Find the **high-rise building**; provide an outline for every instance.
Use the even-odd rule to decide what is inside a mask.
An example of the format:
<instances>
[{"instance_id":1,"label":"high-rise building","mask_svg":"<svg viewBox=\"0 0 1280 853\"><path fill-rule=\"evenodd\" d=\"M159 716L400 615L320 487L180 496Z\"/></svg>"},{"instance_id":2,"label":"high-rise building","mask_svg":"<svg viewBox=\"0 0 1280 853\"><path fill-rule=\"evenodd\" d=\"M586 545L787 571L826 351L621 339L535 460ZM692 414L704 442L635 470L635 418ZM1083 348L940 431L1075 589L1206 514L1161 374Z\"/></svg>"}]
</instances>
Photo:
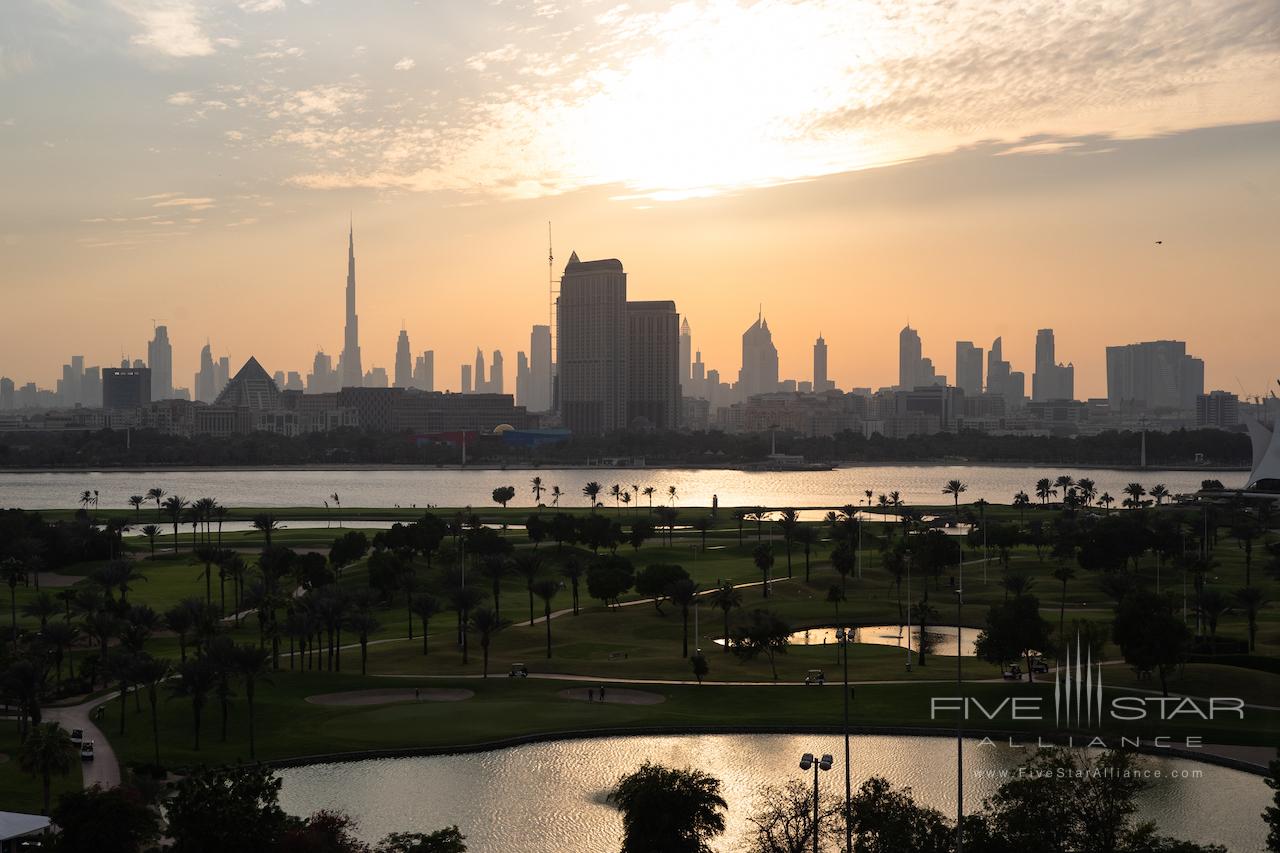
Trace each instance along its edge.
<instances>
[{"instance_id":1,"label":"high-rise building","mask_svg":"<svg viewBox=\"0 0 1280 853\"><path fill-rule=\"evenodd\" d=\"M211 352L211 345L207 342L200 353L200 367L194 378L195 401L206 403L213 403L221 391L216 386L216 370Z\"/></svg>"},{"instance_id":2,"label":"high-rise building","mask_svg":"<svg viewBox=\"0 0 1280 853\"><path fill-rule=\"evenodd\" d=\"M149 368L121 368L106 368L102 373L103 389L103 408L110 410L130 410L139 408L151 402L152 375Z\"/></svg>"},{"instance_id":3,"label":"high-rise building","mask_svg":"<svg viewBox=\"0 0 1280 853\"><path fill-rule=\"evenodd\" d=\"M356 310L356 285L353 228L349 231L349 247L348 270L346 289L346 311L344 337L344 347L340 356L339 365L340 378L342 387L362 387L364 377L360 353L358 316Z\"/></svg>"},{"instance_id":4,"label":"high-rise building","mask_svg":"<svg viewBox=\"0 0 1280 853\"><path fill-rule=\"evenodd\" d=\"M385 368L378 366L374 366L364 374L363 381L363 387L374 388L386 388L390 387L390 380Z\"/></svg>"},{"instance_id":5,"label":"high-rise building","mask_svg":"<svg viewBox=\"0 0 1280 853\"><path fill-rule=\"evenodd\" d=\"M615 259L581 261L574 251L563 272L557 306L556 362L559 411L563 425L577 434L601 434L626 426L627 399L627 336L626 275L621 262Z\"/></svg>"},{"instance_id":6,"label":"high-rise building","mask_svg":"<svg viewBox=\"0 0 1280 853\"><path fill-rule=\"evenodd\" d=\"M1204 393L1204 364L1202 360L1187 354L1184 341L1161 340L1106 348L1108 399L1113 408L1167 409L1188 412L1195 410L1197 398Z\"/></svg>"},{"instance_id":7,"label":"high-rise building","mask_svg":"<svg viewBox=\"0 0 1280 853\"><path fill-rule=\"evenodd\" d=\"M219 394L214 402L218 407L243 408L258 410L270 410L278 408L280 399L280 389L255 357L250 357L242 367Z\"/></svg>"},{"instance_id":8,"label":"high-rise building","mask_svg":"<svg viewBox=\"0 0 1280 853\"><path fill-rule=\"evenodd\" d=\"M151 396L152 400L170 399L173 395L172 346L169 340L166 325L157 325L154 330L154 339L148 343L148 356L147 363L151 370L151 379L152 383Z\"/></svg>"},{"instance_id":9,"label":"high-rise building","mask_svg":"<svg viewBox=\"0 0 1280 853\"><path fill-rule=\"evenodd\" d=\"M1025 402L1025 374L1020 371L1012 371L1010 362L1003 360L1002 349L1002 337L997 337L993 342L987 354L987 389L988 393L1004 397L1007 408L1014 409L1021 408Z\"/></svg>"},{"instance_id":10,"label":"high-rise building","mask_svg":"<svg viewBox=\"0 0 1280 853\"><path fill-rule=\"evenodd\" d=\"M1216 389L1209 394L1198 394L1195 408L1197 426L1203 428L1232 429L1240 424L1239 409L1239 399L1236 394Z\"/></svg>"},{"instance_id":11,"label":"high-rise building","mask_svg":"<svg viewBox=\"0 0 1280 853\"><path fill-rule=\"evenodd\" d=\"M332 365L332 358L321 349L314 355L312 372L307 376L306 385L307 394L334 393L339 390L337 374Z\"/></svg>"},{"instance_id":12,"label":"high-rise building","mask_svg":"<svg viewBox=\"0 0 1280 853\"><path fill-rule=\"evenodd\" d=\"M531 382L531 373L528 358L524 351L518 351L515 381L515 401L517 405L523 405L527 408Z\"/></svg>"},{"instance_id":13,"label":"high-rise building","mask_svg":"<svg viewBox=\"0 0 1280 853\"><path fill-rule=\"evenodd\" d=\"M753 395L777 392L779 382L778 351L773 343L771 333L761 311L757 319L742 335L742 366L740 370L738 382L739 393L745 398Z\"/></svg>"},{"instance_id":14,"label":"high-rise building","mask_svg":"<svg viewBox=\"0 0 1280 853\"><path fill-rule=\"evenodd\" d=\"M472 393L472 366L468 364L461 365L460 388L460 393L467 394Z\"/></svg>"},{"instance_id":15,"label":"high-rise building","mask_svg":"<svg viewBox=\"0 0 1280 853\"><path fill-rule=\"evenodd\" d=\"M813 372L812 391L820 393L834 388L834 382L828 381L828 350L824 339L820 333L813 347Z\"/></svg>"},{"instance_id":16,"label":"high-rise building","mask_svg":"<svg viewBox=\"0 0 1280 853\"><path fill-rule=\"evenodd\" d=\"M395 377L395 387L408 388L413 386L412 366L413 366L408 335L403 327L400 331L397 343L394 373Z\"/></svg>"},{"instance_id":17,"label":"high-rise building","mask_svg":"<svg viewBox=\"0 0 1280 853\"><path fill-rule=\"evenodd\" d=\"M102 387L101 368L97 366L89 366L84 369L81 382L82 405L95 408L102 406Z\"/></svg>"},{"instance_id":18,"label":"high-rise building","mask_svg":"<svg viewBox=\"0 0 1280 853\"><path fill-rule=\"evenodd\" d=\"M694 360L692 367L691 389L688 396L707 399L707 373L706 366L702 359L701 351L697 351Z\"/></svg>"},{"instance_id":19,"label":"high-rise building","mask_svg":"<svg viewBox=\"0 0 1280 853\"><path fill-rule=\"evenodd\" d=\"M534 325L531 330L529 363L530 375L529 401L525 404L530 412L546 412L552 409L552 378L551 327L547 325Z\"/></svg>"},{"instance_id":20,"label":"high-rise building","mask_svg":"<svg viewBox=\"0 0 1280 853\"><path fill-rule=\"evenodd\" d=\"M12 410L16 407L15 396L15 384L13 380L8 377L0 377L0 410Z\"/></svg>"},{"instance_id":21,"label":"high-rise building","mask_svg":"<svg viewBox=\"0 0 1280 853\"><path fill-rule=\"evenodd\" d=\"M673 301L630 301L626 303L627 327L627 426L633 428L675 429L680 416L682 358L680 338L680 319Z\"/></svg>"},{"instance_id":22,"label":"high-rise building","mask_svg":"<svg viewBox=\"0 0 1280 853\"><path fill-rule=\"evenodd\" d=\"M679 333L679 379L682 389L687 389L691 377L692 364L691 359L692 350L691 337L691 329L687 316L681 322ZM681 392L687 394L687 390Z\"/></svg>"},{"instance_id":23,"label":"high-rise building","mask_svg":"<svg viewBox=\"0 0 1280 853\"><path fill-rule=\"evenodd\" d=\"M477 348L474 363L474 370L472 378L473 382L473 388L475 393L483 393L487 392L488 386L488 381L486 377L485 363L484 356L480 348Z\"/></svg>"},{"instance_id":24,"label":"high-rise building","mask_svg":"<svg viewBox=\"0 0 1280 853\"><path fill-rule=\"evenodd\" d=\"M492 355L488 380L486 384L486 392L496 394L504 394L504 375L505 371L503 355L500 350L495 350Z\"/></svg>"},{"instance_id":25,"label":"high-rise building","mask_svg":"<svg viewBox=\"0 0 1280 853\"><path fill-rule=\"evenodd\" d=\"M1052 329L1041 329L1037 331L1035 353L1035 369L1033 376L1032 399L1038 402L1054 400L1074 400L1074 367L1070 364L1061 364L1056 361L1054 333Z\"/></svg>"},{"instance_id":26,"label":"high-rise building","mask_svg":"<svg viewBox=\"0 0 1280 853\"><path fill-rule=\"evenodd\" d=\"M982 393L983 387L983 350L975 345L970 341L956 341L955 385L964 391L967 396L976 396Z\"/></svg>"},{"instance_id":27,"label":"high-rise building","mask_svg":"<svg viewBox=\"0 0 1280 853\"><path fill-rule=\"evenodd\" d=\"M922 345L918 332L907 325L901 330L899 338L899 372L898 387L904 391L909 391L922 384L921 374Z\"/></svg>"},{"instance_id":28,"label":"high-rise building","mask_svg":"<svg viewBox=\"0 0 1280 853\"><path fill-rule=\"evenodd\" d=\"M231 377L230 370L230 360L229 356L220 356L215 364L215 394L220 394L229 382Z\"/></svg>"},{"instance_id":29,"label":"high-rise building","mask_svg":"<svg viewBox=\"0 0 1280 853\"><path fill-rule=\"evenodd\" d=\"M426 350L415 361L413 376L414 387L424 391L430 392L434 391L434 351Z\"/></svg>"}]
</instances>

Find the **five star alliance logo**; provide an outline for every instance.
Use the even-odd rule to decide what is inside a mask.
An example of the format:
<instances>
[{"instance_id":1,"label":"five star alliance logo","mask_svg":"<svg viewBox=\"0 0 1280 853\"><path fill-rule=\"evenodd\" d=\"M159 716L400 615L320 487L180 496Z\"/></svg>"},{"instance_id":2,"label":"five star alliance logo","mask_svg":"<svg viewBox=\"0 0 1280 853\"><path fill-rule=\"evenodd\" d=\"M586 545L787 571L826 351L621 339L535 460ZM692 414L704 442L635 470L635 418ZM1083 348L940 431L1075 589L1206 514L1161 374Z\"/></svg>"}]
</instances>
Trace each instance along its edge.
<instances>
[{"instance_id":1,"label":"five star alliance logo","mask_svg":"<svg viewBox=\"0 0 1280 853\"><path fill-rule=\"evenodd\" d=\"M1055 724L1059 727L1088 728L1101 726L1103 719L1103 684L1101 663L1093 664L1091 648L1085 647L1082 659L1080 638L1078 634L1073 657L1071 646L1066 647L1064 664L1055 670L1054 694Z\"/></svg>"}]
</instances>

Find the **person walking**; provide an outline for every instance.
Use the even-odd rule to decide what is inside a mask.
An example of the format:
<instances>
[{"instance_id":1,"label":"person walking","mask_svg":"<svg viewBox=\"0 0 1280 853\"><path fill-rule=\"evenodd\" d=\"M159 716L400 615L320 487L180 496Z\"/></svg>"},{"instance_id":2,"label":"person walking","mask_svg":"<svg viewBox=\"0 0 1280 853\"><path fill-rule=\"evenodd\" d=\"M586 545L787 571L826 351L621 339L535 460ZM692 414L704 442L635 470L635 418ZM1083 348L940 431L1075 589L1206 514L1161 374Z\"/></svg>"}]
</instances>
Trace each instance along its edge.
<instances>
[{"instance_id":1,"label":"person walking","mask_svg":"<svg viewBox=\"0 0 1280 853\"><path fill-rule=\"evenodd\" d=\"M599 689L599 696L602 703L605 701L605 686L602 684Z\"/></svg>"},{"instance_id":2,"label":"person walking","mask_svg":"<svg viewBox=\"0 0 1280 853\"><path fill-rule=\"evenodd\" d=\"M594 701L594 696L595 692L593 688L588 688L587 695L587 699L589 703Z\"/></svg>"}]
</instances>

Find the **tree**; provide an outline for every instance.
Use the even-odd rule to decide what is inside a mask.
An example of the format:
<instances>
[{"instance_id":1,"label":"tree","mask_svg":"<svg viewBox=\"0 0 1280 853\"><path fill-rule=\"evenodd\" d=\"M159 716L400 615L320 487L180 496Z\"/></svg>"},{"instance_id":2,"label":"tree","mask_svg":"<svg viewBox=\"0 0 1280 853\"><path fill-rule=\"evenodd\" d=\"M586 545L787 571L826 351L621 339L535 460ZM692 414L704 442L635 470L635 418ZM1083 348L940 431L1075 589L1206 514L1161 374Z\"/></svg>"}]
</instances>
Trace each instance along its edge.
<instances>
[{"instance_id":1,"label":"tree","mask_svg":"<svg viewBox=\"0 0 1280 853\"><path fill-rule=\"evenodd\" d=\"M988 612L986 628L978 635L975 647L978 657L991 663L1002 665L1020 657L1024 658L1030 681L1034 681L1034 675L1031 671L1030 656L1033 651L1043 651L1048 647L1050 640L1050 626L1039 614L1039 600L1034 595L1022 594L1009 601L992 606Z\"/></svg>"},{"instance_id":2,"label":"tree","mask_svg":"<svg viewBox=\"0 0 1280 853\"><path fill-rule=\"evenodd\" d=\"M850 575L854 570L856 565L856 555L847 542L841 541L830 554L830 559L833 567L841 577L841 595L847 595L847 582Z\"/></svg>"},{"instance_id":3,"label":"tree","mask_svg":"<svg viewBox=\"0 0 1280 853\"><path fill-rule=\"evenodd\" d=\"M20 746L18 757L22 771L41 779L43 800L42 815L50 812L52 779L54 775L67 776L73 767L73 744L67 731L54 721L33 726Z\"/></svg>"},{"instance_id":4,"label":"tree","mask_svg":"<svg viewBox=\"0 0 1280 853\"><path fill-rule=\"evenodd\" d=\"M1098 495L1095 481L1088 478L1081 478L1075 483L1083 502L1086 507L1090 505Z\"/></svg>"},{"instance_id":5,"label":"tree","mask_svg":"<svg viewBox=\"0 0 1280 853\"><path fill-rule=\"evenodd\" d=\"M466 853L465 837L456 825L426 834L420 833L393 833L388 835L379 844L374 853Z\"/></svg>"},{"instance_id":6,"label":"tree","mask_svg":"<svg viewBox=\"0 0 1280 853\"><path fill-rule=\"evenodd\" d=\"M1256 641L1258 614L1268 603L1263 590L1257 587L1245 587L1235 592L1234 596L1241 609L1246 616L1249 642L1249 650L1252 654L1256 649Z\"/></svg>"},{"instance_id":7,"label":"tree","mask_svg":"<svg viewBox=\"0 0 1280 853\"><path fill-rule=\"evenodd\" d=\"M597 503L598 497L602 489L601 484L595 481L589 481L582 489L582 494L589 499L592 512L594 513Z\"/></svg>"},{"instance_id":8,"label":"tree","mask_svg":"<svg viewBox=\"0 0 1280 853\"><path fill-rule=\"evenodd\" d=\"M798 513L794 508L782 509L777 523L783 534L787 560L787 577L792 578L792 547L798 527L800 526Z\"/></svg>"},{"instance_id":9,"label":"tree","mask_svg":"<svg viewBox=\"0 0 1280 853\"><path fill-rule=\"evenodd\" d=\"M494 502L499 504L505 509L509 501L515 498L516 491L515 487L507 485L495 488L492 492L492 498Z\"/></svg>"},{"instance_id":10,"label":"tree","mask_svg":"<svg viewBox=\"0 0 1280 853\"><path fill-rule=\"evenodd\" d=\"M742 607L742 595L730 581L723 581L717 589L711 594L710 599L712 606L722 610L723 620L723 644L725 653L730 652L729 631L729 615L731 610Z\"/></svg>"},{"instance_id":11,"label":"tree","mask_svg":"<svg viewBox=\"0 0 1280 853\"><path fill-rule=\"evenodd\" d=\"M584 572L583 562L575 556L571 555L566 557L560 568L560 575L570 582L572 602L572 611L574 616L579 615L580 591L580 581Z\"/></svg>"},{"instance_id":12,"label":"tree","mask_svg":"<svg viewBox=\"0 0 1280 853\"><path fill-rule=\"evenodd\" d=\"M1037 483L1035 489L1036 495L1041 501L1041 505L1046 505L1049 498L1057 495L1057 490L1048 478L1041 478Z\"/></svg>"},{"instance_id":13,"label":"tree","mask_svg":"<svg viewBox=\"0 0 1280 853\"><path fill-rule=\"evenodd\" d=\"M1113 639L1120 648L1125 661L1141 670L1156 670L1159 676L1163 695L1168 697L1167 674L1185 661L1190 651L1191 639L1190 631L1174 610L1171 599L1140 589L1127 595L1117 605L1112 629Z\"/></svg>"},{"instance_id":14,"label":"tree","mask_svg":"<svg viewBox=\"0 0 1280 853\"><path fill-rule=\"evenodd\" d=\"M1125 499L1124 505L1133 509L1137 509L1141 508L1143 503L1142 498L1147 492L1145 488L1139 483L1134 482L1126 485L1122 492L1129 496Z\"/></svg>"},{"instance_id":15,"label":"tree","mask_svg":"<svg viewBox=\"0 0 1280 853\"><path fill-rule=\"evenodd\" d=\"M269 767L256 765L208 769L197 768L176 783L174 795L167 802L168 833L174 842L169 849L177 853L220 853L231 850L258 851L273 851L292 821L277 803L282 782Z\"/></svg>"},{"instance_id":16,"label":"tree","mask_svg":"<svg viewBox=\"0 0 1280 853\"><path fill-rule=\"evenodd\" d=\"M478 634L482 652L482 677L487 679L490 646L493 635L501 628L501 621L498 615L493 609L486 607L478 607L470 615L470 628Z\"/></svg>"},{"instance_id":17,"label":"tree","mask_svg":"<svg viewBox=\"0 0 1280 853\"><path fill-rule=\"evenodd\" d=\"M162 507L169 517L171 523L173 528L173 550L176 555L178 549L178 527L184 512L188 505L188 501L177 495L171 495L164 500Z\"/></svg>"},{"instance_id":18,"label":"tree","mask_svg":"<svg viewBox=\"0 0 1280 853\"><path fill-rule=\"evenodd\" d=\"M356 632L361 651L361 675L367 675L367 651L369 639L382 625L369 609L362 608L351 614L347 619L348 627Z\"/></svg>"},{"instance_id":19,"label":"tree","mask_svg":"<svg viewBox=\"0 0 1280 853\"><path fill-rule=\"evenodd\" d=\"M552 656L551 621L551 602L559 590L559 583L550 579L542 579L535 582L533 586L533 594L542 600L546 635L546 655L549 660Z\"/></svg>"},{"instance_id":20,"label":"tree","mask_svg":"<svg viewBox=\"0 0 1280 853\"><path fill-rule=\"evenodd\" d=\"M157 767L161 766L160 751L160 742L158 728L158 694L160 685L167 679L172 671L171 663L167 660L153 658L149 655L143 654L135 663L133 677L137 684L146 689L150 709L154 762Z\"/></svg>"},{"instance_id":21,"label":"tree","mask_svg":"<svg viewBox=\"0 0 1280 853\"><path fill-rule=\"evenodd\" d=\"M531 491L535 499L535 506L541 507L542 503L542 495L545 490L541 476L535 476L530 480L531 487Z\"/></svg>"},{"instance_id":22,"label":"tree","mask_svg":"<svg viewBox=\"0 0 1280 853\"><path fill-rule=\"evenodd\" d=\"M914 853L947 853L953 849L954 830L939 811L916 804L912 797L910 788L895 789L885 778L875 776L863 783L852 799L848 818L855 841L854 853L897 853L904 850Z\"/></svg>"},{"instance_id":23,"label":"tree","mask_svg":"<svg viewBox=\"0 0 1280 853\"><path fill-rule=\"evenodd\" d=\"M727 641L731 644L733 654L744 660L750 660L763 655L769 660L774 681L778 678L776 667L776 655L786 653L792 631L791 626L773 612L755 608L750 613L746 623L734 627Z\"/></svg>"},{"instance_id":24,"label":"tree","mask_svg":"<svg viewBox=\"0 0 1280 853\"><path fill-rule=\"evenodd\" d=\"M209 694L215 687L215 673L207 658L197 657L180 664L177 670L177 680L170 683L170 689L173 696L187 699L191 702L192 710L194 745L195 752L200 750L200 734L203 711Z\"/></svg>"},{"instance_id":25,"label":"tree","mask_svg":"<svg viewBox=\"0 0 1280 853\"><path fill-rule=\"evenodd\" d=\"M621 853L710 853L709 840L724 833L725 822L723 813L727 807L719 780L699 770L670 768L646 762L640 768L621 778L608 795L608 800L622 812L624 835Z\"/></svg>"},{"instance_id":26,"label":"tree","mask_svg":"<svg viewBox=\"0 0 1280 853\"><path fill-rule=\"evenodd\" d=\"M1268 851L1280 851L1280 748L1277 748L1277 757L1269 763L1268 774L1265 778L1266 785L1273 790L1272 804L1265 809L1262 816L1268 828L1267 845Z\"/></svg>"},{"instance_id":27,"label":"tree","mask_svg":"<svg viewBox=\"0 0 1280 853\"><path fill-rule=\"evenodd\" d=\"M668 593L673 604L681 609L683 634L682 647L682 657L689 658L689 612L691 607L696 605L698 595L699 585L687 577L675 581L671 584Z\"/></svg>"},{"instance_id":28,"label":"tree","mask_svg":"<svg viewBox=\"0 0 1280 853\"><path fill-rule=\"evenodd\" d=\"M16 622L16 590L18 583L26 581L26 569L22 562L12 557L6 557L0 561L0 577L3 577L9 587L11 599L11 633L15 654L18 648L18 632Z\"/></svg>"},{"instance_id":29,"label":"tree","mask_svg":"<svg viewBox=\"0 0 1280 853\"><path fill-rule=\"evenodd\" d=\"M620 557L602 557L592 562L586 573L586 582L589 595L600 600L607 608L611 603L616 605L620 596L632 587L634 580L634 571L629 561Z\"/></svg>"},{"instance_id":30,"label":"tree","mask_svg":"<svg viewBox=\"0 0 1280 853\"><path fill-rule=\"evenodd\" d=\"M766 786L761 789L748 820L750 826L747 853L807 853L814 848L814 832L819 833L818 844L822 850L830 849L827 844L838 845L843 841L839 829L843 803L828 795L822 796L819 801L818 822L815 827L815 803L810 785L793 779L782 787Z\"/></svg>"},{"instance_id":31,"label":"tree","mask_svg":"<svg viewBox=\"0 0 1280 853\"><path fill-rule=\"evenodd\" d=\"M430 619L442 610L441 603L435 596L426 593L413 596L412 611L418 616L422 623L423 656L428 655L428 629Z\"/></svg>"},{"instance_id":32,"label":"tree","mask_svg":"<svg viewBox=\"0 0 1280 853\"><path fill-rule=\"evenodd\" d=\"M770 570L774 563L774 559L772 545L767 543L761 543L753 550L753 561L762 574L763 583L762 584L763 598L767 599L769 595L769 584Z\"/></svg>"},{"instance_id":33,"label":"tree","mask_svg":"<svg viewBox=\"0 0 1280 853\"><path fill-rule=\"evenodd\" d=\"M678 581L688 579L690 574L680 565L656 563L648 565L637 573L635 579L635 589L638 594L653 601L656 611L662 615L661 604L668 596L673 585Z\"/></svg>"},{"instance_id":34,"label":"tree","mask_svg":"<svg viewBox=\"0 0 1280 853\"><path fill-rule=\"evenodd\" d=\"M952 479L947 482L942 491L944 495L952 495L954 502L954 513L955 523L959 524L958 507L958 501L960 494L968 490L966 484L957 479Z\"/></svg>"},{"instance_id":35,"label":"tree","mask_svg":"<svg viewBox=\"0 0 1280 853\"><path fill-rule=\"evenodd\" d=\"M810 579L811 559L812 547L818 542L818 535L813 527L801 525L795 532L793 537L797 543L801 545L803 551L805 563L805 582L808 583Z\"/></svg>"},{"instance_id":36,"label":"tree","mask_svg":"<svg viewBox=\"0 0 1280 853\"><path fill-rule=\"evenodd\" d=\"M1020 522L1025 521L1025 509L1031 502L1028 494L1023 491L1019 491L1014 495L1013 502L1013 506L1019 510L1019 518Z\"/></svg>"},{"instance_id":37,"label":"tree","mask_svg":"<svg viewBox=\"0 0 1280 853\"><path fill-rule=\"evenodd\" d=\"M516 573L524 578L528 595L529 621L531 627L534 623L534 586L541 572L542 566L541 560L535 553L525 552L517 555L512 562Z\"/></svg>"},{"instance_id":38,"label":"tree","mask_svg":"<svg viewBox=\"0 0 1280 853\"><path fill-rule=\"evenodd\" d=\"M1197 612L1209 629L1210 637L1210 654L1216 654L1216 634L1221 617L1226 614L1230 607L1229 599L1222 593L1215 589L1209 589L1201 593L1197 607Z\"/></svg>"},{"instance_id":39,"label":"tree","mask_svg":"<svg viewBox=\"0 0 1280 853\"><path fill-rule=\"evenodd\" d=\"M154 524L148 524L139 528L139 532L148 539L150 551L150 559L155 560L155 546L156 540L161 534L161 528Z\"/></svg>"},{"instance_id":40,"label":"tree","mask_svg":"<svg viewBox=\"0 0 1280 853\"><path fill-rule=\"evenodd\" d=\"M87 850L96 853L133 853L146 848L159 838L158 816L138 789L131 786L104 787L97 785L87 789L62 793L51 816L59 831L57 835L45 836L44 845L55 853L82 853Z\"/></svg>"},{"instance_id":41,"label":"tree","mask_svg":"<svg viewBox=\"0 0 1280 853\"><path fill-rule=\"evenodd\" d=\"M1060 616L1058 637L1060 643L1065 644L1064 626L1065 610L1065 603L1068 582L1075 578L1075 572L1070 563L1062 562L1052 572L1053 577L1061 582Z\"/></svg>"},{"instance_id":42,"label":"tree","mask_svg":"<svg viewBox=\"0 0 1280 853\"><path fill-rule=\"evenodd\" d=\"M1169 497L1170 493L1164 483L1159 483L1151 487L1149 494L1154 499L1157 506L1162 505L1164 499Z\"/></svg>"}]
</instances>

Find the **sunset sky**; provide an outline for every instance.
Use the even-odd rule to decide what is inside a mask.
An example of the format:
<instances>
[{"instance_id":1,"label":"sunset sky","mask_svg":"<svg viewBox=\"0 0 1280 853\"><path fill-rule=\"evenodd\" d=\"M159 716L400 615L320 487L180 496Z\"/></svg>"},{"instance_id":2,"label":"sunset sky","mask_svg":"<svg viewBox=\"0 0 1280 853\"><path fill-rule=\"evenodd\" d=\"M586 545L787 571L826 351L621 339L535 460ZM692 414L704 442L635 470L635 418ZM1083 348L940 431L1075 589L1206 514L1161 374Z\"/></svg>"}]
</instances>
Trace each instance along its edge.
<instances>
[{"instance_id":1,"label":"sunset sky","mask_svg":"<svg viewBox=\"0 0 1280 853\"><path fill-rule=\"evenodd\" d=\"M954 341L1004 338L1006 357L1030 376L1036 328L1055 327L1060 360L1075 362L1078 397L1105 394L1105 345L1178 337L1206 361L1208 387L1258 394L1280 374L1280 2L1133 0L899 3L895 0L633 2L261 0L4 0L0 24L0 374L50 387L72 353L103 366L144 354L154 318L168 325L175 348L175 384L188 387L206 337L237 366L252 354L268 369L308 371L315 349L341 350L347 218L355 219L363 361L390 369L402 321L416 350L435 349L437 388L458 388L458 366L479 347L504 350L511 390L516 350L527 349L529 325L547 321L547 220L553 221L557 277L570 253L623 260L633 298L675 298L708 365L736 379L742 334L763 304L787 378L811 379L810 345L821 331L830 346L831 375L843 388L896 382L898 330L910 320L941 373L954 377Z\"/></svg>"}]
</instances>

